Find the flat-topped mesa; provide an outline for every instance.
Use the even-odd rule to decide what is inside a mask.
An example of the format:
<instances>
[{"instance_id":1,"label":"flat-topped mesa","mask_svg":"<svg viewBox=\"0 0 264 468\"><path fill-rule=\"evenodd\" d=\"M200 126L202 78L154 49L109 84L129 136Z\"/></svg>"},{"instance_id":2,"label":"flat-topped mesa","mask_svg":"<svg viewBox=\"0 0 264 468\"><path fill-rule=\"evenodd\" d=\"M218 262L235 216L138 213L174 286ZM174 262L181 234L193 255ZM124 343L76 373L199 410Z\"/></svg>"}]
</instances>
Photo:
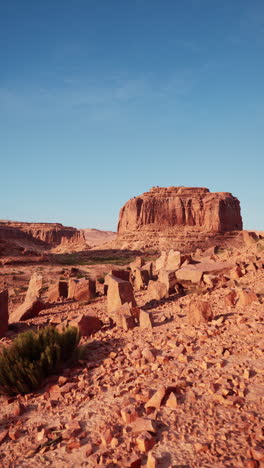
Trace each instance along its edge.
<instances>
[{"instance_id":1,"label":"flat-topped mesa","mask_svg":"<svg viewBox=\"0 0 264 468\"><path fill-rule=\"evenodd\" d=\"M34 238L39 240L49 245L54 246L58 245L63 242L64 244L67 240L72 243L76 243L81 242L85 243L85 239L83 233L79 230L75 228L71 227L66 227L59 223L32 223L28 222L8 221L0 220L0 230L7 227L12 228L18 231L23 232Z\"/></svg>"},{"instance_id":2,"label":"flat-topped mesa","mask_svg":"<svg viewBox=\"0 0 264 468\"><path fill-rule=\"evenodd\" d=\"M240 210L240 201L230 193L226 192L212 193L206 188L178 187L154 187L142 195L129 200L120 210L118 229L118 234L123 234L134 231L156 231L160 232L172 229L176 231L184 227L201 232L225 232L242 230L242 220Z\"/></svg>"}]
</instances>

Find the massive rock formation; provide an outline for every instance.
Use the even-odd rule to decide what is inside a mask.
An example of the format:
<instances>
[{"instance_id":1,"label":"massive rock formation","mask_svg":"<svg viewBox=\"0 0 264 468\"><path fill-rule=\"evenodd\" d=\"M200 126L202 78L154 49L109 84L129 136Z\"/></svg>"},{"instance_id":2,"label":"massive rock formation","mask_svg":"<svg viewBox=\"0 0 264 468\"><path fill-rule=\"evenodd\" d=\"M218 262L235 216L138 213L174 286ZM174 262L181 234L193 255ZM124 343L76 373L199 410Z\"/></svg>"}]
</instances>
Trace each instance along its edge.
<instances>
[{"instance_id":1,"label":"massive rock formation","mask_svg":"<svg viewBox=\"0 0 264 468\"><path fill-rule=\"evenodd\" d=\"M65 250L70 249L78 249L78 246L82 247L86 247L86 241L83 233L77 229L72 227L66 227L59 223L34 223L10 221L0 220L0 255L10 255L24 253L26 251L34 253L40 253L55 247L60 246Z\"/></svg>"},{"instance_id":2,"label":"massive rock formation","mask_svg":"<svg viewBox=\"0 0 264 468\"><path fill-rule=\"evenodd\" d=\"M40 240L45 243L53 246L58 245L65 239L73 241L78 241L84 238L83 234L77 229L72 227L66 227L59 223L33 223L27 222L5 221L0 221L0 227L4 226L11 227L28 234L34 238Z\"/></svg>"},{"instance_id":3,"label":"massive rock formation","mask_svg":"<svg viewBox=\"0 0 264 468\"><path fill-rule=\"evenodd\" d=\"M34 252L35 254L39 254L48 247L48 244L38 239L32 237L32 235L19 229L14 227L7 222L0 221L0 255L18 255L23 254L27 251L28 252Z\"/></svg>"},{"instance_id":4,"label":"massive rock formation","mask_svg":"<svg viewBox=\"0 0 264 468\"><path fill-rule=\"evenodd\" d=\"M242 223L239 200L230 193L212 193L206 188L173 187L165 188L153 187L150 191L143 194L128 201L123 207L120 212L118 228L118 233L124 233L129 231L142 230L148 230L163 231L165 227L173 227L184 226L197 227L200 231L215 232L222 232L242 229Z\"/></svg>"},{"instance_id":5,"label":"massive rock formation","mask_svg":"<svg viewBox=\"0 0 264 468\"><path fill-rule=\"evenodd\" d=\"M212 193L206 188L176 187L161 188L153 187L150 191L130 200L121 208L118 226L118 243L124 248L132 247L136 248L149 247L169 248L176 247L182 250L187 250L191 245L202 246L212 238L216 241L231 232L242 230L242 220L240 212L240 204L238 199L228 192Z\"/></svg>"}]
</instances>

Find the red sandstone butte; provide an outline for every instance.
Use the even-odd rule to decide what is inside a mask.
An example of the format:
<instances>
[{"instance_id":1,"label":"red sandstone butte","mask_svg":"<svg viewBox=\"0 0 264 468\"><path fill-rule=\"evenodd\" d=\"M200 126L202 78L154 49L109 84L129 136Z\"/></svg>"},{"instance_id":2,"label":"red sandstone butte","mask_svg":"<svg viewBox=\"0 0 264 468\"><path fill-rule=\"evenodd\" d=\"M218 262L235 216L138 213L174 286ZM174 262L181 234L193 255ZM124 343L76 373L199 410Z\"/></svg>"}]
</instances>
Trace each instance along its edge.
<instances>
[{"instance_id":1,"label":"red sandstone butte","mask_svg":"<svg viewBox=\"0 0 264 468\"><path fill-rule=\"evenodd\" d=\"M201 231L212 232L222 232L242 230L242 220L240 212L240 204L238 199L228 192L210 193L209 189L205 188L179 187L169 187L165 188L157 187L153 187L150 191L131 199L121 208L120 213L118 227L118 233L121 234L128 232L140 230L146 230L163 231L167 228L176 228L181 226L196 227Z\"/></svg>"}]
</instances>

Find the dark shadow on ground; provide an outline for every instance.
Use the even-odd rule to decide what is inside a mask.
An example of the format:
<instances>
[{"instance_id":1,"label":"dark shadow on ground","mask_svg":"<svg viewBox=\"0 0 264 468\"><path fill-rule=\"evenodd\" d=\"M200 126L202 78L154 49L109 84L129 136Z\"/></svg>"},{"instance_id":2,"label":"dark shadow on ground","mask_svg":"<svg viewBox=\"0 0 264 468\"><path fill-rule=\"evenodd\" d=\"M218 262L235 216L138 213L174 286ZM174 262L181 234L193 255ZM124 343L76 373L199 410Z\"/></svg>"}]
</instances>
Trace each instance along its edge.
<instances>
[{"instance_id":1,"label":"dark shadow on ground","mask_svg":"<svg viewBox=\"0 0 264 468\"><path fill-rule=\"evenodd\" d=\"M148 301L145 305L141 307L144 310L149 310L154 309L164 304L174 302L184 295L176 293L171 295L167 298L159 300L153 299L155 300Z\"/></svg>"}]
</instances>

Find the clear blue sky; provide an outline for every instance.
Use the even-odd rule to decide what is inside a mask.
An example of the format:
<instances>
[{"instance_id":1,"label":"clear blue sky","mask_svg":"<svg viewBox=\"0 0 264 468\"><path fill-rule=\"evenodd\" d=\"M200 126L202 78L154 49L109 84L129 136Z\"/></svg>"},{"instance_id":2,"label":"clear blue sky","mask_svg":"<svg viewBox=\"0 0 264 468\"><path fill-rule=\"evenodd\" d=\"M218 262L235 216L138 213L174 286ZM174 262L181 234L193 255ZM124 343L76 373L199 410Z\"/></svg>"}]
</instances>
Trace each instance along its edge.
<instances>
[{"instance_id":1,"label":"clear blue sky","mask_svg":"<svg viewBox=\"0 0 264 468\"><path fill-rule=\"evenodd\" d=\"M61 222L67 225L115 230L120 207L130 198L140 194L153 186L206 186L212 191L230 191L240 199L245 229L264 229L264 0L0 0L0 145L1 157L0 218L27 221Z\"/></svg>"}]
</instances>

